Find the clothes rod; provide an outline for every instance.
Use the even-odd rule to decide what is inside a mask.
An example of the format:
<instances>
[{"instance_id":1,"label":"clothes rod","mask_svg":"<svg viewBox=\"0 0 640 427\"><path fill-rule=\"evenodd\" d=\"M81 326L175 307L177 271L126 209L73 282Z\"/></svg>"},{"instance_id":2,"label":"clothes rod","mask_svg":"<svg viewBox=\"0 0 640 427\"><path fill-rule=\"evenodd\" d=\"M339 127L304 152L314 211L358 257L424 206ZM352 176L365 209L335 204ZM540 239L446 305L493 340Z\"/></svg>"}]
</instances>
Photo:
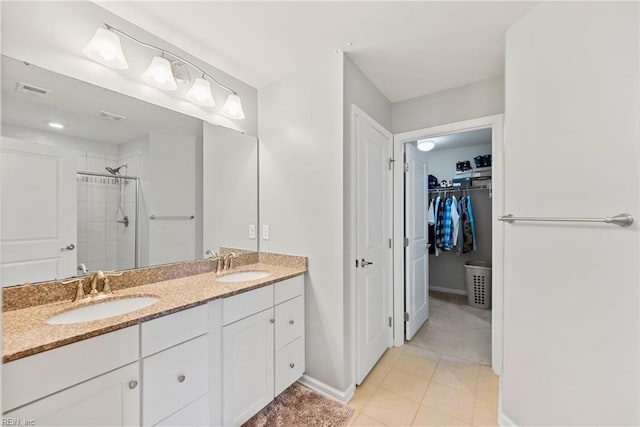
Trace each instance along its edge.
<instances>
[{"instance_id":1,"label":"clothes rod","mask_svg":"<svg viewBox=\"0 0 640 427\"><path fill-rule=\"evenodd\" d=\"M547 222L578 222L601 223L614 224L623 227L629 227L633 222L633 218L630 214L622 213L611 217L597 218L582 218L560 217L517 217L512 214L510 214L498 217L498 220L512 224L516 221Z\"/></svg>"},{"instance_id":2,"label":"clothes rod","mask_svg":"<svg viewBox=\"0 0 640 427\"><path fill-rule=\"evenodd\" d=\"M486 186L466 187L444 187L438 188L428 189L429 192L440 192L461 191L465 191L486 190L490 190L493 188L489 185L484 185Z\"/></svg>"},{"instance_id":3,"label":"clothes rod","mask_svg":"<svg viewBox=\"0 0 640 427\"><path fill-rule=\"evenodd\" d=\"M161 216L151 215L149 218L152 220L192 220L196 217L194 215L188 216Z\"/></svg>"}]
</instances>

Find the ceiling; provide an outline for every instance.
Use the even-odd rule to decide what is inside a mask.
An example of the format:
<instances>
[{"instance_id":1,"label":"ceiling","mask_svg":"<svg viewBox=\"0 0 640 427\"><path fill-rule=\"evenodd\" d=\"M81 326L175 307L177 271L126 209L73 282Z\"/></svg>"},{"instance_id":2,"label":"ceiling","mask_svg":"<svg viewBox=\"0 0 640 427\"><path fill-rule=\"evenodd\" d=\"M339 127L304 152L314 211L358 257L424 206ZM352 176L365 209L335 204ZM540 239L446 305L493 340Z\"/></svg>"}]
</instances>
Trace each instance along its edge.
<instances>
[{"instance_id":1,"label":"ceiling","mask_svg":"<svg viewBox=\"0 0 640 427\"><path fill-rule=\"evenodd\" d=\"M353 61L376 85L392 103L501 75L504 67L504 35L507 28L533 8L537 2L397 2L222 2L152 1L140 2L96 1L103 7L259 89L282 78L338 49L344 50Z\"/></svg>"},{"instance_id":2,"label":"ceiling","mask_svg":"<svg viewBox=\"0 0 640 427\"><path fill-rule=\"evenodd\" d=\"M470 131L460 132L434 137L426 138L434 142L436 146L430 151L432 152L436 151L463 148L486 144L491 144L492 140L492 128L485 128Z\"/></svg>"},{"instance_id":3,"label":"ceiling","mask_svg":"<svg viewBox=\"0 0 640 427\"><path fill-rule=\"evenodd\" d=\"M2 125L10 125L50 132L55 132L74 137L95 141L118 144L144 136L151 132L194 135L202 132L202 121L170 110L37 67L2 55L2 101ZM52 91L46 98L16 92L18 81ZM105 120L96 116L101 110L127 117L123 121L116 122ZM54 130L47 124L52 121L65 125L65 129Z\"/></svg>"}]
</instances>

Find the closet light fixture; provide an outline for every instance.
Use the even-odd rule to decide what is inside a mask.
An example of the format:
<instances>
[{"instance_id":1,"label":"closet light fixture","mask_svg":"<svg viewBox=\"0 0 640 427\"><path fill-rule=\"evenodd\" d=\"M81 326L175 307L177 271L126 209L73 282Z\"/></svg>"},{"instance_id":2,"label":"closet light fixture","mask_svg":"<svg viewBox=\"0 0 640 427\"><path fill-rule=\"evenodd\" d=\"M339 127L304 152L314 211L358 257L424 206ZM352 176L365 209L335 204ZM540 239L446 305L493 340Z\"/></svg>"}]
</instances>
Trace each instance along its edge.
<instances>
[{"instance_id":1,"label":"closet light fixture","mask_svg":"<svg viewBox=\"0 0 640 427\"><path fill-rule=\"evenodd\" d=\"M98 28L95 34L89 43L82 51L87 56L97 62L108 67L121 70L128 69L128 64L124 56L121 44L120 37L115 33L108 30L108 28Z\"/></svg>"},{"instance_id":2,"label":"closet light fixture","mask_svg":"<svg viewBox=\"0 0 640 427\"><path fill-rule=\"evenodd\" d=\"M435 146L435 142L432 140L428 139L424 139L422 140L418 140L417 142L417 146L418 150L426 152L432 150Z\"/></svg>"},{"instance_id":3,"label":"closet light fixture","mask_svg":"<svg viewBox=\"0 0 640 427\"><path fill-rule=\"evenodd\" d=\"M172 91L177 90L177 84L172 71L170 62L162 56L155 56L147 70L142 76L143 80L148 84L154 87L165 90Z\"/></svg>"},{"instance_id":4,"label":"closet light fixture","mask_svg":"<svg viewBox=\"0 0 640 427\"><path fill-rule=\"evenodd\" d=\"M63 129L66 127L63 124L55 122L48 122L49 127L57 129Z\"/></svg>"},{"instance_id":5,"label":"closet light fixture","mask_svg":"<svg viewBox=\"0 0 640 427\"><path fill-rule=\"evenodd\" d=\"M121 36L139 45L159 52L161 56L155 56L150 65L142 77L147 84L165 90L172 91L178 89L178 83L187 83L191 81L190 75L185 66L193 68L202 76L195 79L191 87L185 96L191 103L204 107L214 107L215 103L211 89L210 81L230 93L220 112L227 117L237 120L245 119L240 97L237 92L220 82L201 68L178 55L166 50L142 41L110 25L105 23L103 28L98 28L96 34L87 47L83 48L83 53L95 61L106 66L117 69L124 69L128 68L120 43Z\"/></svg>"}]
</instances>

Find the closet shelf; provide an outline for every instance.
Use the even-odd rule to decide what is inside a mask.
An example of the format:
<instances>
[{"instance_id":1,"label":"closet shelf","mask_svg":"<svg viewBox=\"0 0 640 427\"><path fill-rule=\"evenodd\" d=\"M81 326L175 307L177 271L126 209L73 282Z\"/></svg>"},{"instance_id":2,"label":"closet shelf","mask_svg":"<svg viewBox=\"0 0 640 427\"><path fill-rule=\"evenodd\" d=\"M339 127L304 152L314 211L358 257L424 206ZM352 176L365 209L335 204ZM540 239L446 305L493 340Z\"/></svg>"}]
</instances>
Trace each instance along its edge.
<instances>
[{"instance_id":1,"label":"closet shelf","mask_svg":"<svg viewBox=\"0 0 640 427\"><path fill-rule=\"evenodd\" d=\"M492 190L492 184L486 184L486 185L467 187L447 187L431 189L428 190L429 193L458 192L470 191L481 190Z\"/></svg>"}]
</instances>

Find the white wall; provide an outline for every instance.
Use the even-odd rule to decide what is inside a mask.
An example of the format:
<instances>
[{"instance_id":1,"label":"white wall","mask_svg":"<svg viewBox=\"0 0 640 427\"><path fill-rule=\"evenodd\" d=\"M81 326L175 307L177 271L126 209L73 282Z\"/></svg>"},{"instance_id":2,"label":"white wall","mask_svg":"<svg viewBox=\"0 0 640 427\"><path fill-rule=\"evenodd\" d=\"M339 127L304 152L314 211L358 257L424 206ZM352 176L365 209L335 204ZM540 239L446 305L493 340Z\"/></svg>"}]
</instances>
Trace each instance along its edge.
<instances>
[{"instance_id":1,"label":"white wall","mask_svg":"<svg viewBox=\"0 0 640 427\"><path fill-rule=\"evenodd\" d=\"M4 2L0 4L2 14L2 53L16 59L26 61L55 72L65 75L210 122L257 135L257 93L256 89L160 39L92 2L39 1L35 2ZM238 92L242 99L246 119L241 121L232 120L218 114L229 92L212 84L213 93L216 100L216 107L212 109L198 107L183 98L189 85L181 85L177 91L171 93L155 89L142 82L140 77L157 51L139 46L123 38L122 44L130 69L123 71L113 70L96 63L83 55L81 51L92 38L96 30L104 21L146 42L174 52L204 69L220 81Z\"/></svg>"},{"instance_id":2,"label":"white wall","mask_svg":"<svg viewBox=\"0 0 640 427\"><path fill-rule=\"evenodd\" d=\"M506 53L506 123L505 128L506 212L525 216L602 217L628 211L637 220L629 229L603 224L560 224L522 223L505 226L504 361L501 396L502 414L518 425L640 425L640 225L640 3L548 3L541 3L508 31Z\"/></svg>"},{"instance_id":3,"label":"white wall","mask_svg":"<svg viewBox=\"0 0 640 427\"><path fill-rule=\"evenodd\" d=\"M331 387L341 390L344 382L344 358L343 269L343 109L342 86L343 63L342 54L328 53L326 60L259 90L260 164L260 222L270 226L271 235L269 240L260 240L260 251L300 254L308 257L308 272L305 277L306 307L306 371L309 376Z\"/></svg>"},{"instance_id":4,"label":"white wall","mask_svg":"<svg viewBox=\"0 0 640 427\"><path fill-rule=\"evenodd\" d=\"M202 161L197 161L203 165L203 182L204 240L204 250L211 249L217 251L222 247L226 247L257 251L258 247L258 231L254 238L249 238L249 225L252 224L257 227L258 213L258 143L255 137L205 123L204 128Z\"/></svg>"},{"instance_id":5,"label":"white wall","mask_svg":"<svg viewBox=\"0 0 640 427\"><path fill-rule=\"evenodd\" d=\"M188 216L195 215L196 209L195 156L196 144L196 138L192 135L171 135L152 133L150 135L149 184L146 189L146 198L148 214L158 216ZM149 220L149 261L151 265L188 260L192 260L196 257L195 250L195 220Z\"/></svg>"},{"instance_id":6,"label":"white wall","mask_svg":"<svg viewBox=\"0 0 640 427\"><path fill-rule=\"evenodd\" d=\"M394 103L392 107L392 113L393 133L397 133L465 120L493 115L504 112L504 80L501 75L493 78L446 90Z\"/></svg>"},{"instance_id":7,"label":"white wall","mask_svg":"<svg viewBox=\"0 0 640 427\"><path fill-rule=\"evenodd\" d=\"M346 368L344 388L355 383L355 374L352 360L355 356L356 346L356 339L354 326L356 313L355 304L355 286L356 280L354 262L357 256L355 250L356 227L355 218L351 218L355 213L355 185L356 173L355 168L351 169L351 164L356 155L356 147L351 135L352 131L351 121L352 105L356 105L387 129L391 130L391 103L345 54L344 59L343 113L344 167L344 222L345 226L344 235L344 277L345 343L345 359L344 363Z\"/></svg>"}]
</instances>

